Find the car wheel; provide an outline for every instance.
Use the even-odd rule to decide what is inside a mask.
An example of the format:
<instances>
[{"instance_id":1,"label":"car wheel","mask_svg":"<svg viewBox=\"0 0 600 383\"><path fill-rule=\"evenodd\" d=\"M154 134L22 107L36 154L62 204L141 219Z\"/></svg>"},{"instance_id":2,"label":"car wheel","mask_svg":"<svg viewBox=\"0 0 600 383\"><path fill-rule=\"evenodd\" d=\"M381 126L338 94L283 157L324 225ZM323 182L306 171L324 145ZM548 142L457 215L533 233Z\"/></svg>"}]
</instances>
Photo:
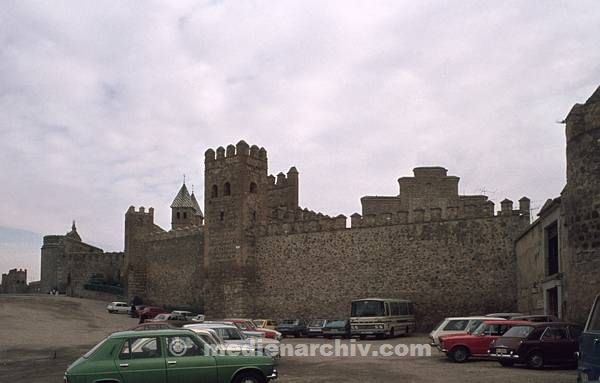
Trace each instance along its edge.
<instances>
[{"instance_id":1,"label":"car wheel","mask_svg":"<svg viewBox=\"0 0 600 383\"><path fill-rule=\"evenodd\" d=\"M364 335L359 335L359 339L361 340L365 340L366 338L366 336Z\"/></svg>"},{"instance_id":2,"label":"car wheel","mask_svg":"<svg viewBox=\"0 0 600 383\"><path fill-rule=\"evenodd\" d=\"M504 367L512 367L514 365L514 361L508 360L500 360L499 363Z\"/></svg>"},{"instance_id":3,"label":"car wheel","mask_svg":"<svg viewBox=\"0 0 600 383\"><path fill-rule=\"evenodd\" d=\"M449 356L451 360L457 363L463 363L467 361L469 357L469 352L467 348L461 346L453 348L449 355Z\"/></svg>"},{"instance_id":4,"label":"car wheel","mask_svg":"<svg viewBox=\"0 0 600 383\"><path fill-rule=\"evenodd\" d=\"M264 383L266 382L265 378L258 374L259 373L251 372L241 372L236 376L232 382L235 383Z\"/></svg>"},{"instance_id":5,"label":"car wheel","mask_svg":"<svg viewBox=\"0 0 600 383\"><path fill-rule=\"evenodd\" d=\"M527 361L527 366L530 368L535 369L539 369L543 367L544 365L544 358L542 353L540 352L533 352L528 356Z\"/></svg>"},{"instance_id":6,"label":"car wheel","mask_svg":"<svg viewBox=\"0 0 600 383\"><path fill-rule=\"evenodd\" d=\"M392 338L395 336L395 331L393 327L392 327L390 331L389 337Z\"/></svg>"}]
</instances>

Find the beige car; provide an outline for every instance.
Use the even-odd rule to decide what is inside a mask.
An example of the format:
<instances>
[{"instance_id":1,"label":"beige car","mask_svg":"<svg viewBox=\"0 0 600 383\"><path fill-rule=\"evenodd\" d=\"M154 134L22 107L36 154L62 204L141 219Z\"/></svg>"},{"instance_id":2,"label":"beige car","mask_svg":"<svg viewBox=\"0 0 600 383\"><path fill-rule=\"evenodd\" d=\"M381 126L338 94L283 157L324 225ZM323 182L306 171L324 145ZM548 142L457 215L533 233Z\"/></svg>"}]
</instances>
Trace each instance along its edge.
<instances>
[{"instance_id":1,"label":"beige car","mask_svg":"<svg viewBox=\"0 0 600 383\"><path fill-rule=\"evenodd\" d=\"M441 350L441 345L440 338L444 336L470 333L476 329L484 320L504 320L504 318L483 316L471 316L467 317L454 317L446 318L435 327L429 335L431 345Z\"/></svg>"},{"instance_id":2,"label":"beige car","mask_svg":"<svg viewBox=\"0 0 600 383\"><path fill-rule=\"evenodd\" d=\"M256 319L252 321L255 325L256 327L261 328L273 330L276 330L277 324L278 323L274 320L270 319Z\"/></svg>"}]
</instances>

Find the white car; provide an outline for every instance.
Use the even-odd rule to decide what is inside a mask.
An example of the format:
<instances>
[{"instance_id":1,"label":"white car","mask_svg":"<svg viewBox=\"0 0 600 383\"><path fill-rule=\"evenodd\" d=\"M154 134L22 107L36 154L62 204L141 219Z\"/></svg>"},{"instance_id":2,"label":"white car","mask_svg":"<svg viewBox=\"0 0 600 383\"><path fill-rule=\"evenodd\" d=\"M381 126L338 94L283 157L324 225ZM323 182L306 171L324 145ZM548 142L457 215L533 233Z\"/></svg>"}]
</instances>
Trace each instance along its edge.
<instances>
[{"instance_id":1,"label":"white car","mask_svg":"<svg viewBox=\"0 0 600 383\"><path fill-rule=\"evenodd\" d=\"M197 323L184 325L184 328L194 331L198 329L211 329L215 331L222 340L225 345L231 350L230 346L235 346L234 350L254 350L259 349L266 350L274 357L279 357L279 351L280 342L274 339L264 338L248 337L233 324L219 323L212 322L214 323L204 322L206 323Z\"/></svg>"},{"instance_id":2,"label":"white car","mask_svg":"<svg viewBox=\"0 0 600 383\"><path fill-rule=\"evenodd\" d=\"M129 310L130 307L128 303L124 302L112 302L106 306L107 310L110 313L123 313L127 314Z\"/></svg>"},{"instance_id":3,"label":"white car","mask_svg":"<svg viewBox=\"0 0 600 383\"><path fill-rule=\"evenodd\" d=\"M179 310L175 310L170 313L177 316L183 317L187 320L191 319L193 317L197 315L189 311Z\"/></svg>"},{"instance_id":4,"label":"white car","mask_svg":"<svg viewBox=\"0 0 600 383\"><path fill-rule=\"evenodd\" d=\"M431 341L431 345L440 348L440 338L444 336L459 334L469 333L473 331L485 320L503 320L503 318L499 318L484 316L471 316L469 317L453 317L445 318L442 322L437 325L429 335Z\"/></svg>"}]
</instances>

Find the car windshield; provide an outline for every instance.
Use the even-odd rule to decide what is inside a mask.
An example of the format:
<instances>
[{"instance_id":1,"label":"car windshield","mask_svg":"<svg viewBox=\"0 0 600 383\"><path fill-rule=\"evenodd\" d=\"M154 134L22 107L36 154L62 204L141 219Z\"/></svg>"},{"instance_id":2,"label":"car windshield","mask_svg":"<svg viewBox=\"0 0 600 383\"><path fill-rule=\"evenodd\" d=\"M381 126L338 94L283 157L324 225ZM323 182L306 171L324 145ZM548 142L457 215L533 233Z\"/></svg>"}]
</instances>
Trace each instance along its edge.
<instances>
[{"instance_id":1,"label":"car windshield","mask_svg":"<svg viewBox=\"0 0 600 383\"><path fill-rule=\"evenodd\" d=\"M169 315L167 314L161 314L157 315L154 319L160 321L166 320L169 319Z\"/></svg>"},{"instance_id":2,"label":"car windshield","mask_svg":"<svg viewBox=\"0 0 600 383\"><path fill-rule=\"evenodd\" d=\"M96 345L85 354L84 353L83 358L87 358L86 359L93 355L108 339L109 338L106 338Z\"/></svg>"},{"instance_id":3,"label":"car windshield","mask_svg":"<svg viewBox=\"0 0 600 383\"><path fill-rule=\"evenodd\" d=\"M531 332L533 331L533 327L529 326L515 326L511 328L502 336L508 337L523 338L524 338L528 337Z\"/></svg>"},{"instance_id":4,"label":"car windshield","mask_svg":"<svg viewBox=\"0 0 600 383\"><path fill-rule=\"evenodd\" d=\"M264 327L266 325L266 321L262 320L253 320L254 324L258 327Z\"/></svg>"},{"instance_id":5,"label":"car windshield","mask_svg":"<svg viewBox=\"0 0 600 383\"><path fill-rule=\"evenodd\" d=\"M295 320L283 320L281 323L281 324L286 325L295 325L297 321Z\"/></svg>"},{"instance_id":6,"label":"car windshield","mask_svg":"<svg viewBox=\"0 0 600 383\"><path fill-rule=\"evenodd\" d=\"M223 340L242 340L247 338L240 332L236 329L227 327L225 328L219 328L215 329L219 335Z\"/></svg>"},{"instance_id":7,"label":"car windshield","mask_svg":"<svg viewBox=\"0 0 600 383\"><path fill-rule=\"evenodd\" d=\"M323 326L325 321L323 320L312 320L309 324L309 326L314 327L321 327Z\"/></svg>"},{"instance_id":8,"label":"car windshield","mask_svg":"<svg viewBox=\"0 0 600 383\"><path fill-rule=\"evenodd\" d=\"M328 323L326 327L344 327L346 325L346 321L342 320L336 320L338 321L333 321L329 323Z\"/></svg>"},{"instance_id":9,"label":"car windshield","mask_svg":"<svg viewBox=\"0 0 600 383\"><path fill-rule=\"evenodd\" d=\"M473 320L468 326L465 330L469 333L474 333L475 330L481 325L483 321L481 320Z\"/></svg>"},{"instance_id":10,"label":"car windshield","mask_svg":"<svg viewBox=\"0 0 600 383\"><path fill-rule=\"evenodd\" d=\"M352 302L352 311L351 316L356 317L370 317L385 316L385 309L384 302L380 301L362 300L364 301L358 301Z\"/></svg>"},{"instance_id":11,"label":"car windshield","mask_svg":"<svg viewBox=\"0 0 600 383\"><path fill-rule=\"evenodd\" d=\"M479 336L484 334L488 326L486 323L480 323L478 327L471 333L474 335Z\"/></svg>"}]
</instances>

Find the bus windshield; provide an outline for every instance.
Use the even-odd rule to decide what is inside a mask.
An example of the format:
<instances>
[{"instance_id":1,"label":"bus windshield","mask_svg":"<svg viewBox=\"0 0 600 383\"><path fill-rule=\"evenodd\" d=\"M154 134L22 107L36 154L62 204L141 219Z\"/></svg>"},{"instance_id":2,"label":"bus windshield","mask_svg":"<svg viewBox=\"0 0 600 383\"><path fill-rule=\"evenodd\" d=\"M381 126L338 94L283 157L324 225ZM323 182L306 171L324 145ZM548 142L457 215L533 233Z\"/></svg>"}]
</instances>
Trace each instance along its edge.
<instances>
[{"instance_id":1,"label":"bus windshield","mask_svg":"<svg viewBox=\"0 0 600 383\"><path fill-rule=\"evenodd\" d=\"M385 310L384 301L366 300L358 301L352 302L352 308L351 317L371 317L384 316L386 315Z\"/></svg>"}]
</instances>

